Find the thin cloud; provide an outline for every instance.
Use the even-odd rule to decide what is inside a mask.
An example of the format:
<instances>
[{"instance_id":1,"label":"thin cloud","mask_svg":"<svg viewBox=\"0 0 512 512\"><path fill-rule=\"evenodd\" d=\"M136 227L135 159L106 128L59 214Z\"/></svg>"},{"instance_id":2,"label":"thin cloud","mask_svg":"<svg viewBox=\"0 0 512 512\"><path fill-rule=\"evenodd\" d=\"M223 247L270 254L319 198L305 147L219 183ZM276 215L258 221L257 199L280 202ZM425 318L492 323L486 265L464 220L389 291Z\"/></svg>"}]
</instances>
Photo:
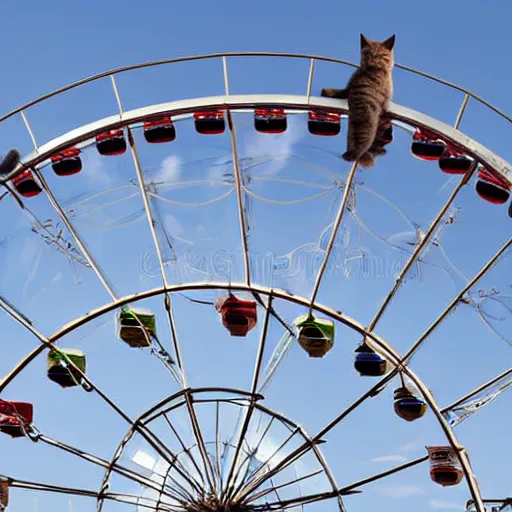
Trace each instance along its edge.
<instances>
[{"instance_id":1,"label":"thin cloud","mask_svg":"<svg viewBox=\"0 0 512 512\"><path fill-rule=\"evenodd\" d=\"M306 130L302 116L293 115L289 115L287 122L288 123L287 130L281 134L264 134L254 131L244 139L241 154L245 158L256 158L264 155L268 155L272 157L272 162L268 164L265 174L277 174L284 166L293 153L293 147L304 137Z\"/></svg>"},{"instance_id":2,"label":"thin cloud","mask_svg":"<svg viewBox=\"0 0 512 512\"><path fill-rule=\"evenodd\" d=\"M264 134L257 132L251 127L251 131L243 137L239 137L239 159L245 161L250 161L264 157L268 157L263 174L267 175L275 175L285 166L287 161L293 156L293 147L306 135L306 125L303 120L302 116L292 115L288 115L287 129L284 133L278 134ZM233 174L233 163L230 155L221 157L214 162L210 170L209 174L210 180L222 180L225 174Z\"/></svg>"},{"instance_id":3,"label":"thin cloud","mask_svg":"<svg viewBox=\"0 0 512 512\"><path fill-rule=\"evenodd\" d=\"M418 450L420 448L420 444L417 442L409 442L411 443L407 443L399 447L399 450L402 451L408 451L406 452Z\"/></svg>"},{"instance_id":4,"label":"thin cloud","mask_svg":"<svg viewBox=\"0 0 512 512\"><path fill-rule=\"evenodd\" d=\"M378 488L380 493L388 497L399 499L404 499L423 494L426 492L423 489L417 486L399 485L390 485L386 486L381 486Z\"/></svg>"},{"instance_id":5,"label":"thin cloud","mask_svg":"<svg viewBox=\"0 0 512 512\"><path fill-rule=\"evenodd\" d=\"M112 182L113 178L107 169L104 158L97 151L92 148L88 148L86 155L86 162L84 162L84 171L88 179L88 181L94 184L100 184L105 185Z\"/></svg>"},{"instance_id":6,"label":"thin cloud","mask_svg":"<svg viewBox=\"0 0 512 512\"><path fill-rule=\"evenodd\" d=\"M448 509L463 510L466 508L465 507L457 503L450 502L441 500L430 500L428 504L429 504L430 507L437 509Z\"/></svg>"},{"instance_id":7,"label":"thin cloud","mask_svg":"<svg viewBox=\"0 0 512 512\"><path fill-rule=\"evenodd\" d=\"M372 462L404 462L408 459L404 456L400 455L386 455L388 456L383 456L372 459Z\"/></svg>"},{"instance_id":8,"label":"thin cloud","mask_svg":"<svg viewBox=\"0 0 512 512\"><path fill-rule=\"evenodd\" d=\"M184 232L184 228L180 222L176 219L177 218L168 212L164 217L164 225L167 232L172 236L178 236Z\"/></svg>"},{"instance_id":9,"label":"thin cloud","mask_svg":"<svg viewBox=\"0 0 512 512\"><path fill-rule=\"evenodd\" d=\"M169 182L176 181L180 178L181 174L181 160L178 156L174 155L168 155L162 162L159 170L155 177L155 181L160 182Z\"/></svg>"}]
</instances>

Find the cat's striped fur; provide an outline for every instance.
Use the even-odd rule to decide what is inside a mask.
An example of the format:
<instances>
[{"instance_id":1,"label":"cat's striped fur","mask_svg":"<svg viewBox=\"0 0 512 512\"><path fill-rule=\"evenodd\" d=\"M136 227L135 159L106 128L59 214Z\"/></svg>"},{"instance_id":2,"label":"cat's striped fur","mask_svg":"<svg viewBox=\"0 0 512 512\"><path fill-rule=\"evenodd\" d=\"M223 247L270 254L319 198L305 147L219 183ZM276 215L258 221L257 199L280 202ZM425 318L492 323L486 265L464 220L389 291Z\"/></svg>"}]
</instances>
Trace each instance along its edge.
<instances>
[{"instance_id":1,"label":"cat's striped fur","mask_svg":"<svg viewBox=\"0 0 512 512\"><path fill-rule=\"evenodd\" d=\"M341 156L347 161L358 161L360 165L366 168L373 166L375 162L374 156L386 153L381 144L375 144L380 122L388 107L392 97L393 91L392 71L394 64L393 50L395 41L395 35L382 42L369 40L361 33L361 59L359 68L354 72L345 89L322 89L322 96L343 99L348 99L349 115L347 141L347 151Z\"/></svg>"}]
</instances>

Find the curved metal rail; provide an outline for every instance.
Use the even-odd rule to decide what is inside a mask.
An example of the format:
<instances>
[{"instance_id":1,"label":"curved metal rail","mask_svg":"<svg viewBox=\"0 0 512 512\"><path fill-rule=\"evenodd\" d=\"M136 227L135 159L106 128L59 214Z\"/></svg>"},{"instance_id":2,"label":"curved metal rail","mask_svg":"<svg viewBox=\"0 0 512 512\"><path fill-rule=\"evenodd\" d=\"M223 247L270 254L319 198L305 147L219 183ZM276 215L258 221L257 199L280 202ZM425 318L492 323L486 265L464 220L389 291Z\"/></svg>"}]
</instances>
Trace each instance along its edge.
<instances>
[{"instance_id":1,"label":"curved metal rail","mask_svg":"<svg viewBox=\"0 0 512 512\"><path fill-rule=\"evenodd\" d=\"M214 59L221 59L226 93L226 97L231 97L229 93L229 80L227 62L227 58L246 57L278 57L310 60L310 67L306 90L307 101L300 102L304 105L314 106L317 102L310 103L312 85L316 61L330 62L353 67L358 65L345 60L306 54L302 54L271 52L227 52L152 61L118 68L97 74L78 81L48 93L23 105L0 117L0 123L16 115L20 114L32 140L36 141L25 114L26 110L62 93L104 78L109 78L114 84L114 76L135 70L177 63ZM422 77L458 91L464 94L455 125L454 132L458 128L471 97L507 121L512 122L512 118L474 93L464 88L431 75L404 65L394 64L397 68ZM498 157L493 164L491 159L486 162L487 166L498 173L508 182L512 183L511 171L508 164ZM44 158L29 158L6 176L0 177L0 183L4 183L29 166L39 164ZM346 102L340 104L340 100L324 104L336 110L338 104L346 112ZM466 141L460 140L457 146L466 147L465 142L475 142L466 137ZM420 121L416 126L427 127L428 123L424 125ZM215 106L228 106L227 101ZM114 123L115 127L130 123ZM269 103L279 105L278 101L274 100ZM190 100L192 109L195 101ZM57 145L56 150L65 148ZM455 142L454 140L448 137L449 142ZM116 89L116 98L120 99ZM126 115L118 116L125 119ZM46 154L45 159L50 155Z\"/></svg>"},{"instance_id":2,"label":"curved metal rail","mask_svg":"<svg viewBox=\"0 0 512 512\"><path fill-rule=\"evenodd\" d=\"M16 109L0 118L0 123L17 114L21 115L36 148L34 152L26 156L21 164L10 174L0 178L0 184L6 182L24 169L46 163L50 156L67 147L88 141L97 134L108 130L132 125L152 116L167 114L175 116L186 116L201 108L225 108L229 113L260 106L267 107L280 106L290 112L304 112L315 108L348 114L347 101L310 96L316 60L357 67L352 63L344 60L304 54L258 52L237 52L212 54L156 61L119 68L92 76L51 92ZM225 95L213 97L173 101L120 113L77 128L41 146L35 144L35 139L25 114L25 110L59 94L103 78L109 78L114 85L114 75L139 69L168 64L215 58L222 58L225 87ZM373 326L367 328L340 312L319 304L311 304L310 300L286 292L252 284L248 276L246 284L200 283L162 287L135 295L118 299L71 322L48 338L36 334L42 344L23 359L0 383L0 391L41 352L65 335L89 321L122 305L158 295L188 290L211 289L228 289L249 291L290 301L323 313L356 330L395 367L395 371L388 375L388 380L396 374L396 369L403 371L416 386L434 413L449 442L457 451L473 499L479 512L484 512L483 502L465 450L460 446L451 428L443 418L441 411L429 389L408 367L404 358L387 342L373 333ZM310 60L310 70L307 85L306 95L230 95L226 59L230 57L284 57ZM479 143L461 133L458 129L470 97L479 102L507 121L512 122L511 118L475 94L463 88L406 66L396 63L396 67L449 87L465 94L454 127L421 113L396 104L391 104L390 115L394 119L419 128L425 128L457 147L463 148L465 152L512 184L512 170L507 162ZM348 409L313 439L318 438L335 425L352 409ZM354 404L354 408L381 385L382 381Z\"/></svg>"},{"instance_id":3,"label":"curved metal rail","mask_svg":"<svg viewBox=\"0 0 512 512\"><path fill-rule=\"evenodd\" d=\"M64 92L103 78L140 69L177 63L201 60L220 58L225 59L229 57L279 57L311 60L314 68L314 62L319 61L328 62L345 65L352 67L358 67L358 65L346 60L310 54L284 53L282 52L225 52L182 57L171 59L164 59L115 68L104 72L93 75L50 92L20 106L1 117L0 122L1 122L33 106ZM512 123L512 118L476 94L467 89L427 73L399 63L395 63L395 67L443 85L458 91L479 102L506 120Z\"/></svg>"},{"instance_id":4,"label":"curved metal rail","mask_svg":"<svg viewBox=\"0 0 512 512\"><path fill-rule=\"evenodd\" d=\"M40 346L17 365L0 383L0 393L35 357L35 351L39 353L46 349L50 349L56 341L88 322L127 304L168 293L172 293L195 290L227 290L253 292L270 297L286 300L307 308L312 307L309 299L280 290L254 284L249 285L238 283L201 282L165 287L161 287L121 298L96 309L83 316L72 321L51 336ZM464 448L460 444L452 429L443 416L441 410L428 386L407 366L403 364L400 354L385 340L371 331L355 320L339 311L315 302L313 309L334 319L344 325L353 329L367 339L372 347L377 349L395 369L400 368L414 384L434 414L448 441L456 452L472 497L475 501L478 512L485 512L479 487L476 479L473 474L468 456ZM390 380L396 373L390 372L370 390L314 437L313 441L318 441L344 417L382 386L382 382ZM293 457L299 457L312 443L306 443L292 453ZM133 427L137 426L137 421L133 421Z\"/></svg>"},{"instance_id":5,"label":"curved metal rail","mask_svg":"<svg viewBox=\"0 0 512 512\"><path fill-rule=\"evenodd\" d=\"M36 166L45 162L54 154L72 145L76 145L90 140L97 134L141 122L150 117L162 115L180 116L189 115L200 109L226 108L233 111L263 107L280 107L292 112L305 112L316 108L340 113L344 116L348 114L348 101L327 98L295 95L226 95L211 97L174 101L135 109L105 118L82 126L39 146L37 150L24 157L23 162L12 172L0 178L0 183L4 183L27 168ZM422 113L397 104L391 103L389 113L391 118L413 126L426 129L455 146L461 148L471 156L512 184L512 170L509 163L475 140L465 135L454 127Z\"/></svg>"}]
</instances>

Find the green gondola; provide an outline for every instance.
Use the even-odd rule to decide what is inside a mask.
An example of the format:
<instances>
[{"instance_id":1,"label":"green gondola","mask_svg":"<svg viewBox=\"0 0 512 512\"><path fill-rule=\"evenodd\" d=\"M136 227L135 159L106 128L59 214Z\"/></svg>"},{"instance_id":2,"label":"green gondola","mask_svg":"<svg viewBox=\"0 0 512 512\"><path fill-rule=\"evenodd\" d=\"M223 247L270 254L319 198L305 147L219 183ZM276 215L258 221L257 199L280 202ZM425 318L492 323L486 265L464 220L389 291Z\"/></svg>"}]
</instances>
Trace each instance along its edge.
<instances>
[{"instance_id":1,"label":"green gondola","mask_svg":"<svg viewBox=\"0 0 512 512\"><path fill-rule=\"evenodd\" d=\"M80 374L71 366L67 362L63 355L64 354L74 363L81 372L86 373L86 358L84 353L76 349L67 349L63 348L58 352L54 350L50 350L47 359L47 374L49 379L55 382L64 388L72 387L80 385L82 379Z\"/></svg>"},{"instance_id":2,"label":"green gondola","mask_svg":"<svg viewBox=\"0 0 512 512\"><path fill-rule=\"evenodd\" d=\"M298 330L298 341L302 348L308 353L309 357L318 358L324 357L333 346L335 329L334 322L326 319L318 319L311 315L306 314L297 318L294 322Z\"/></svg>"},{"instance_id":3,"label":"green gondola","mask_svg":"<svg viewBox=\"0 0 512 512\"><path fill-rule=\"evenodd\" d=\"M130 308L126 307L119 313L118 320L118 333L120 338L133 348L149 347L152 343L152 337L156 337L156 322L154 313L149 310L141 308Z\"/></svg>"}]
</instances>

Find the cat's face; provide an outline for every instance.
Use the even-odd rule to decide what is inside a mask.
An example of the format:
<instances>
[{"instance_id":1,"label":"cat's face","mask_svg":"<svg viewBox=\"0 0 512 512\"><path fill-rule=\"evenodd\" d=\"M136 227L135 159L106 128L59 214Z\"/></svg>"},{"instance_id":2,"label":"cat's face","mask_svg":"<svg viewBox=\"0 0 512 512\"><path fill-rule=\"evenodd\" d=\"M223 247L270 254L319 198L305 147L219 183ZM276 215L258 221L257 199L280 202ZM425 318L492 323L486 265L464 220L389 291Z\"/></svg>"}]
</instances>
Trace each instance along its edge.
<instances>
[{"instance_id":1,"label":"cat's face","mask_svg":"<svg viewBox=\"0 0 512 512\"><path fill-rule=\"evenodd\" d=\"M382 42L369 40L361 33L361 66L382 67L389 69L393 67L394 63L394 54L393 50L395 42L395 35L394 35Z\"/></svg>"}]
</instances>

